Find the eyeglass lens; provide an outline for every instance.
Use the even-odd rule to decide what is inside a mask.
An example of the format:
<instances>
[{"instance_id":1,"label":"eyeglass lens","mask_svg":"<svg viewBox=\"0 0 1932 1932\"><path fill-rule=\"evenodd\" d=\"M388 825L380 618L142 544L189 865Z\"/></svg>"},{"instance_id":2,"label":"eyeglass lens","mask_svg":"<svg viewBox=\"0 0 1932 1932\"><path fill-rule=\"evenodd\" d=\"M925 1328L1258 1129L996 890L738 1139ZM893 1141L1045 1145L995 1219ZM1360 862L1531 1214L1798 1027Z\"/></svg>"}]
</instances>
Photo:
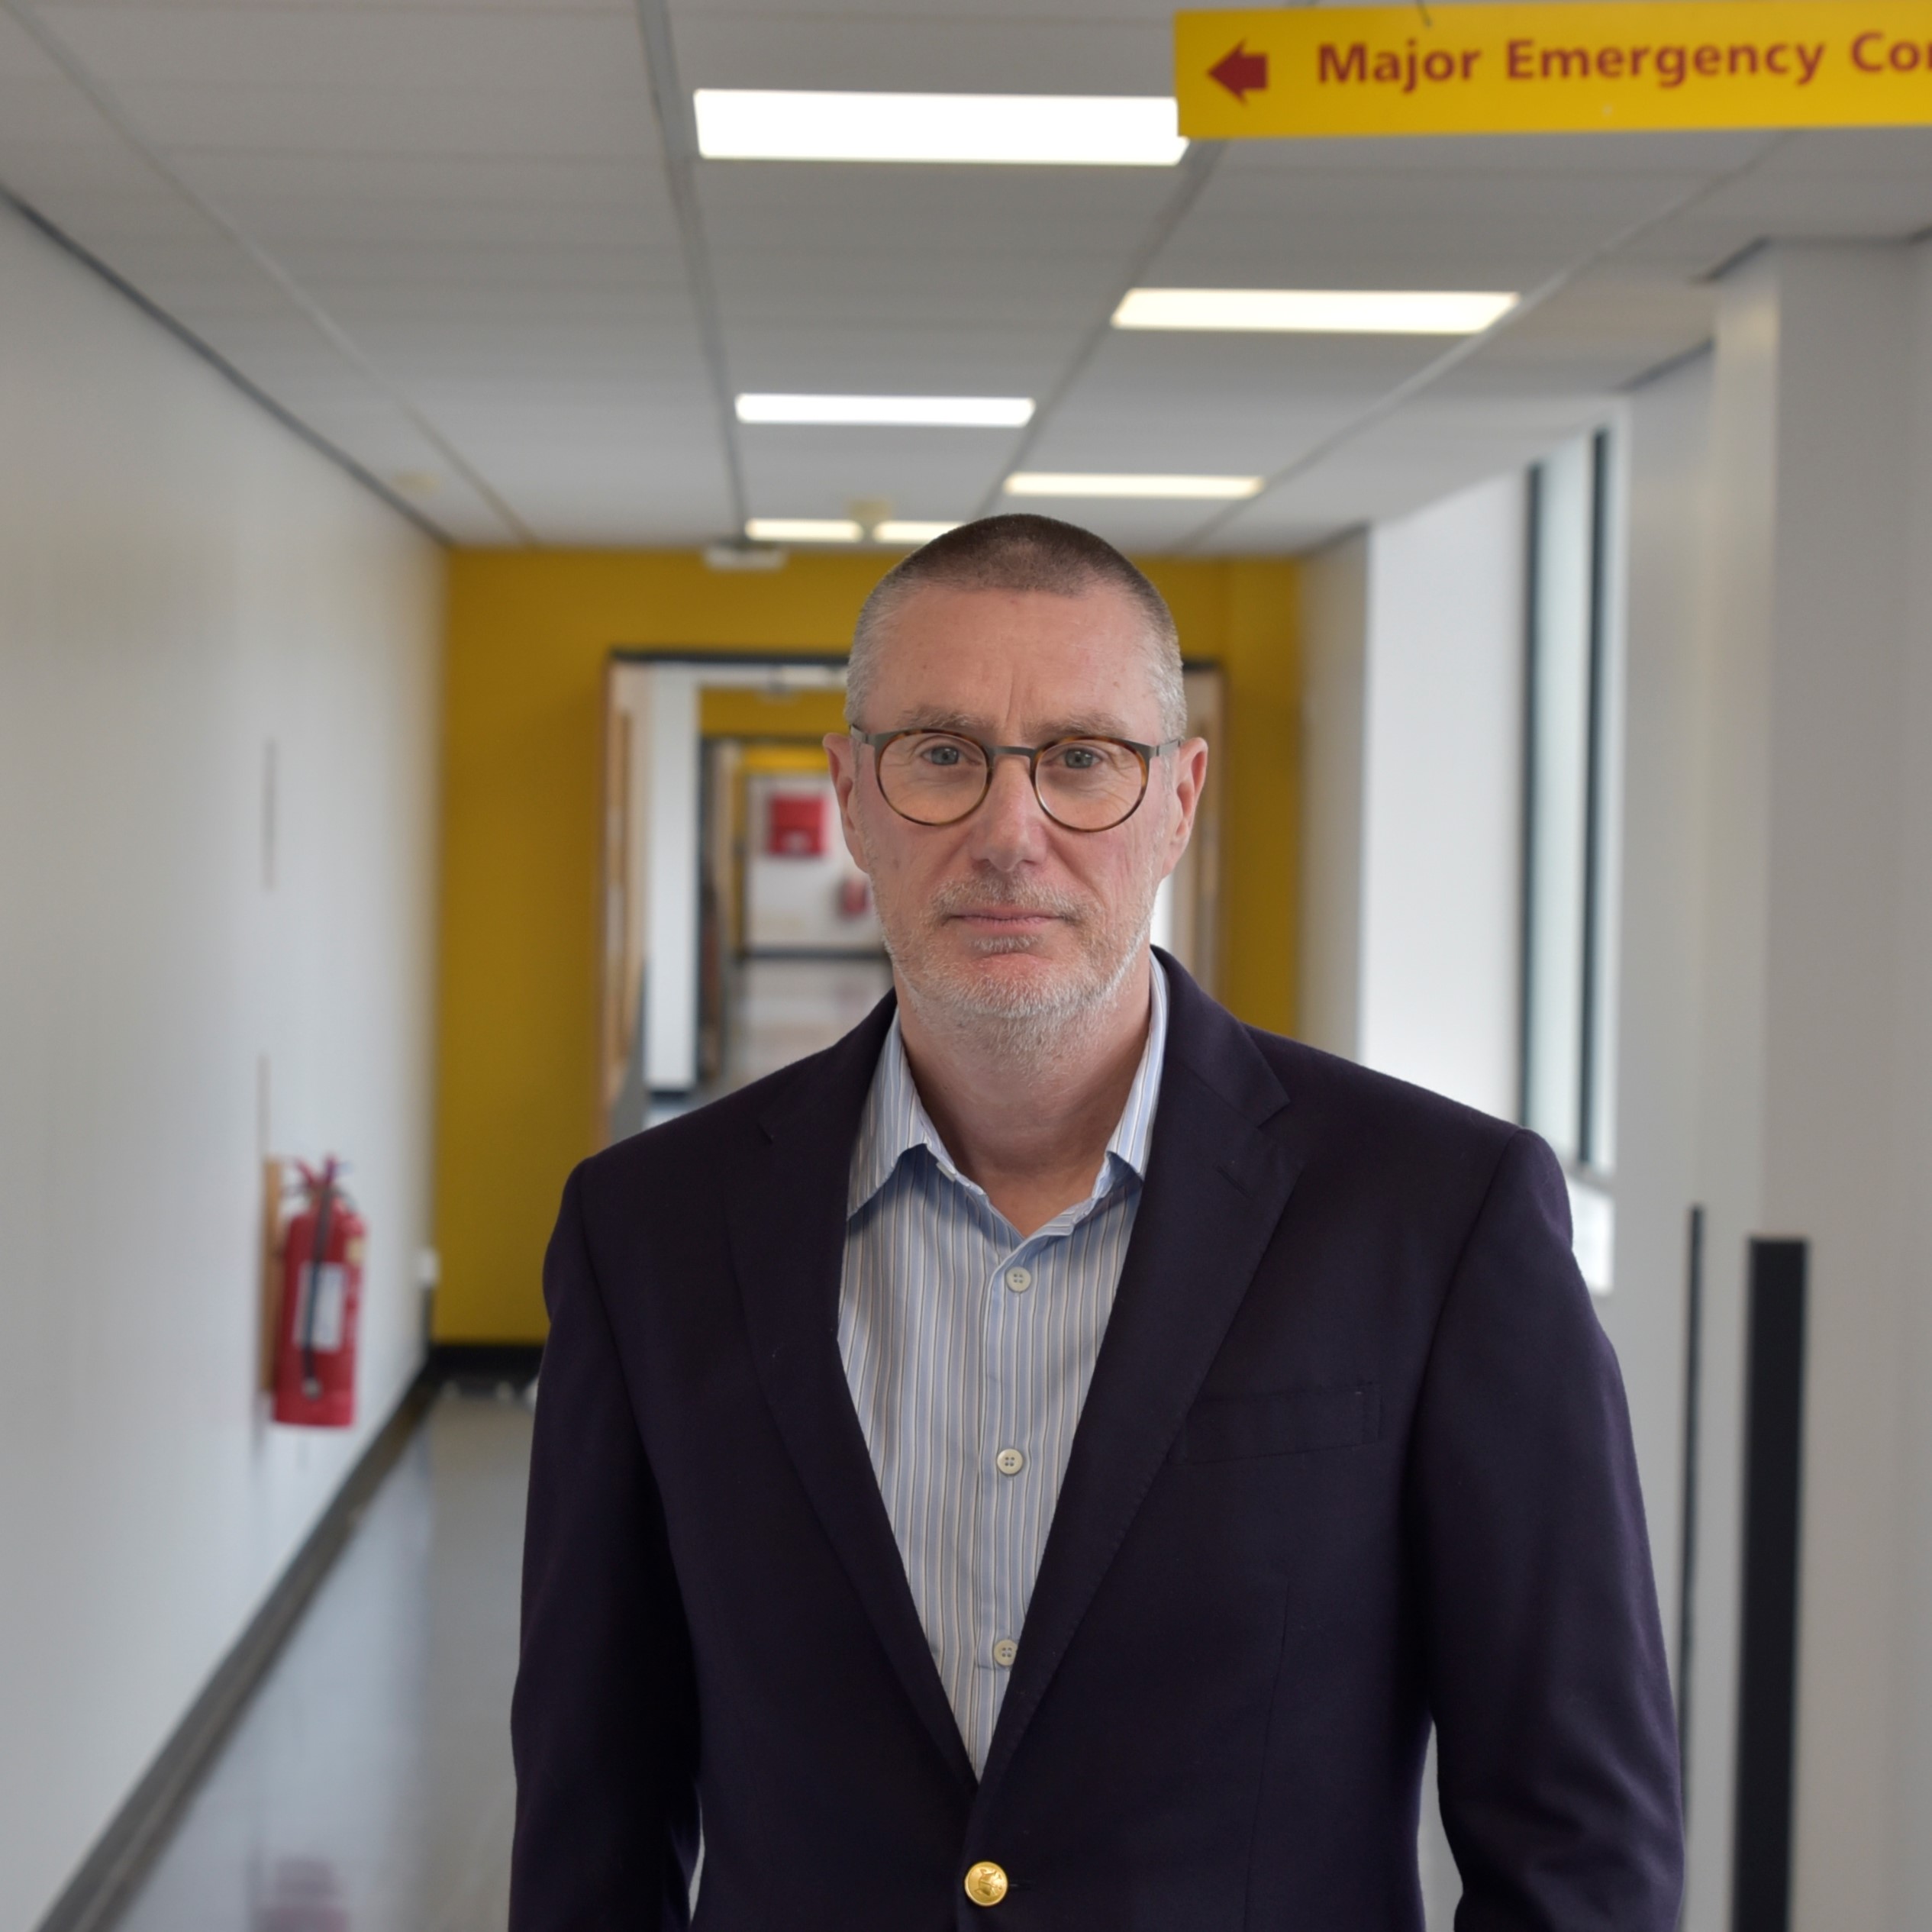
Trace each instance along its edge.
<instances>
[{"instance_id":1,"label":"eyeglass lens","mask_svg":"<svg viewBox=\"0 0 1932 1932\"><path fill-rule=\"evenodd\" d=\"M920 731L893 739L881 752L879 769L880 785L893 808L916 822L937 825L953 823L972 811L989 789L988 754L973 740L943 733ZM1147 782L1147 771L1134 752L1108 740L1081 738L1058 742L1041 754L1034 768L1035 787L1041 805L1052 818L1072 830L1106 830L1129 816L1138 805Z\"/></svg>"}]
</instances>

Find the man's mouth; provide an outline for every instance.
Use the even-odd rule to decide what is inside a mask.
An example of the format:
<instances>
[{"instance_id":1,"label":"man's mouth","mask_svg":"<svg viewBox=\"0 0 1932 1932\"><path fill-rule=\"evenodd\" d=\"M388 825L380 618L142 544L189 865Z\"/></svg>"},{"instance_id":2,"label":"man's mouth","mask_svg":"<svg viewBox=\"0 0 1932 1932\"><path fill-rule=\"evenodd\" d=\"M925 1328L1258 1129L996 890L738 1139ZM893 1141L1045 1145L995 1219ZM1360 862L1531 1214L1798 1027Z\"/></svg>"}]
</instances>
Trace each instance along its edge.
<instances>
[{"instance_id":1,"label":"man's mouth","mask_svg":"<svg viewBox=\"0 0 1932 1932\"><path fill-rule=\"evenodd\" d=\"M936 926L949 926L996 947L1001 942L1022 947L1060 927L1079 924L1082 919L1082 906L1073 894L1053 892L1043 887L1029 890L1024 881L1009 898L1001 889L1008 882L984 879L950 881L934 892L929 909Z\"/></svg>"},{"instance_id":2,"label":"man's mouth","mask_svg":"<svg viewBox=\"0 0 1932 1932\"><path fill-rule=\"evenodd\" d=\"M1057 921L1059 915L1024 908L966 908L950 914L953 921L974 929L990 933L1012 934L1040 931Z\"/></svg>"}]
</instances>

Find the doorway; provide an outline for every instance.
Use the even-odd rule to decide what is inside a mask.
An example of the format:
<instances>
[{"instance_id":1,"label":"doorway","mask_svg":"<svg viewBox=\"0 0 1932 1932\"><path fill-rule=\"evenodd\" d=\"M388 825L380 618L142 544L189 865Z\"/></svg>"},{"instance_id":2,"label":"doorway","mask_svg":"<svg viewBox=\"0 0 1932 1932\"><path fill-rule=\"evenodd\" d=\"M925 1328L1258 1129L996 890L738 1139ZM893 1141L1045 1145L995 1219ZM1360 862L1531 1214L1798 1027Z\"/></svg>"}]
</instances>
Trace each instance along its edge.
<instances>
[{"instance_id":1,"label":"doorway","mask_svg":"<svg viewBox=\"0 0 1932 1932\"><path fill-rule=\"evenodd\" d=\"M867 882L845 853L821 738L843 727L844 659L762 653L616 651L606 674L598 1119L611 1140L740 1086L833 1043L863 1018L891 983ZM1213 760L1191 847L1157 900L1153 933L1212 994L1218 987L1221 921L1220 774ZM1223 740L1223 680L1218 666L1190 664L1185 672L1190 731L1217 747Z\"/></svg>"}]
</instances>

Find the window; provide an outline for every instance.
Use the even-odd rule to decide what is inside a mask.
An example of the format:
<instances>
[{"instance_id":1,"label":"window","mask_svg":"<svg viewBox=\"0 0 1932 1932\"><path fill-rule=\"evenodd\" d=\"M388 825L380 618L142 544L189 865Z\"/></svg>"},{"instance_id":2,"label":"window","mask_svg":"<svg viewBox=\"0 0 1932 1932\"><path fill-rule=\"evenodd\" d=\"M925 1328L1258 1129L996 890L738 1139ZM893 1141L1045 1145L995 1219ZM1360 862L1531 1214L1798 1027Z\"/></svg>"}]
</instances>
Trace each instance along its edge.
<instances>
[{"instance_id":1,"label":"window","mask_svg":"<svg viewBox=\"0 0 1932 1932\"><path fill-rule=\"evenodd\" d=\"M1602 1186L1613 1160L1612 1022L1614 692L1610 560L1614 447L1607 430L1562 447L1530 472L1529 511L1524 811L1521 1118L1551 1143L1571 1172L1579 1259L1593 1288L1609 1285L1610 1201Z\"/></svg>"}]
</instances>

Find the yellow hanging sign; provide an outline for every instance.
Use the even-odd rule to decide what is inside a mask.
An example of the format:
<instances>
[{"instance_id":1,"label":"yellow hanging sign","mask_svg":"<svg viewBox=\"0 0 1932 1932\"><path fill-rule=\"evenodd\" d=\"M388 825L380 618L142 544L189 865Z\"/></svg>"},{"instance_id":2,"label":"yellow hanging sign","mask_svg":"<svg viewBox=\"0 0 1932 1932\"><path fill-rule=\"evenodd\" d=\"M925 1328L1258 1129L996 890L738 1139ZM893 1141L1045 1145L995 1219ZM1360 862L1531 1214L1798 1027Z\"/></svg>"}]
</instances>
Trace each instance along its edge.
<instances>
[{"instance_id":1,"label":"yellow hanging sign","mask_svg":"<svg viewBox=\"0 0 1932 1932\"><path fill-rule=\"evenodd\" d=\"M1181 13L1176 17L1176 87L1182 134L1202 139L1898 125L1932 123L1932 0L1558 0L1558 4L1288 8Z\"/></svg>"}]
</instances>

